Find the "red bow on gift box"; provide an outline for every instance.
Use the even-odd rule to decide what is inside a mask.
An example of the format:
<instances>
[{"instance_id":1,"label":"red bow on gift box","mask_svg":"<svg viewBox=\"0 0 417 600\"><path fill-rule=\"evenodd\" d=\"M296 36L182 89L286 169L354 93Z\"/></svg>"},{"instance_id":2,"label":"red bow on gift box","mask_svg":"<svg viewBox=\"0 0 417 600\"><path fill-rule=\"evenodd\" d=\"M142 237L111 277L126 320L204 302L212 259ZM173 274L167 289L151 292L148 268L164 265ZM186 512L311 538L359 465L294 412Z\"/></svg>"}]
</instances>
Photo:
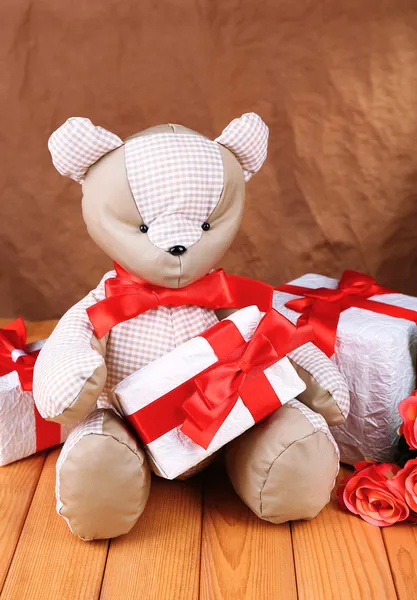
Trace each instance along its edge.
<instances>
[{"instance_id":1,"label":"red bow on gift box","mask_svg":"<svg viewBox=\"0 0 417 600\"><path fill-rule=\"evenodd\" d=\"M196 392L182 404L182 408L188 415L181 428L182 432L203 447L207 447L241 396L256 423L281 406L281 402L269 385L267 394L261 395L265 386L260 387L260 380L265 378L264 371L287 355L288 353L311 340L313 336L311 328L307 326L296 329L288 320L272 308L261 320L250 342L241 348L237 356L229 355L196 377L194 381Z\"/></svg>"},{"instance_id":2,"label":"red bow on gift box","mask_svg":"<svg viewBox=\"0 0 417 600\"><path fill-rule=\"evenodd\" d=\"M25 324L22 318L20 317L11 323L0 329L0 377L16 370L20 381L23 391L32 391L33 371L34 367L39 350L28 352L26 342L27 333Z\"/></svg>"},{"instance_id":3,"label":"red bow on gift box","mask_svg":"<svg viewBox=\"0 0 417 600\"><path fill-rule=\"evenodd\" d=\"M315 344L329 357L333 355L335 346L337 328L341 312L352 307L364 309L380 314L408 320L417 323L417 312L400 307L388 305L368 298L377 295L397 293L394 290L378 285L374 279L368 275L346 269L336 289L324 288L313 289L306 287L288 284L278 287L277 291L285 292L305 297L287 302L285 306L301 314L297 322L297 326L308 324L313 327Z\"/></svg>"},{"instance_id":4,"label":"red bow on gift box","mask_svg":"<svg viewBox=\"0 0 417 600\"><path fill-rule=\"evenodd\" d=\"M143 441L148 444L179 425L182 431L196 443L206 449L240 397L257 423L282 405L264 372L269 367L284 357L288 353L311 340L313 336L311 327L307 326L298 328L272 308L260 322L250 342L246 342L233 322L227 319L218 323L201 336L207 339L219 360L206 370L141 409L127 418L139 433Z\"/></svg>"},{"instance_id":5,"label":"red bow on gift box","mask_svg":"<svg viewBox=\"0 0 417 600\"><path fill-rule=\"evenodd\" d=\"M22 390L28 392L32 391L34 366L40 350L29 351L27 345L27 333L25 324L23 319L20 317L11 323L0 329L0 377L16 371L18 375ZM37 452L61 443L61 429L59 424L47 421L41 417L36 407L35 403L33 403L34 414L35 418L36 440L36 450Z\"/></svg>"},{"instance_id":6,"label":"red bow on gift box","mask_svg":"<svg viewBox=\"0 0 417 600\"><path fill-rule=\"evenodd\" d=\"M115 262L116 277L109 278L105 282L105 290L106 298L87 309L87 313L94 328L95 335L100 339L105 335L116 325L158 306L175 306L194 305L212 309L229 308L241 308L251 305L257 305L264 313L272 307L272 301L273 287L265 283L238 276L226 274L222 269L218 269L189 285L182 288L168 288L157 286L142 280L128 272Z\"/></svg>"}]
</instances>

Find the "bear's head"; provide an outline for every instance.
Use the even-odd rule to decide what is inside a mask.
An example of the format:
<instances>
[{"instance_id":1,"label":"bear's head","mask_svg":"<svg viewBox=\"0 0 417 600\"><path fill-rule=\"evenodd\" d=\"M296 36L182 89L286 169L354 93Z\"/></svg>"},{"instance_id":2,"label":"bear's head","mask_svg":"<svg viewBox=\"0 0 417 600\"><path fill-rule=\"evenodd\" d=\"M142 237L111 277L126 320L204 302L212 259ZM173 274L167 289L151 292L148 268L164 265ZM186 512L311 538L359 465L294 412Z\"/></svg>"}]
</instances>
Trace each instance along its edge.
<instances>
[{"instance_id":1,"label":"bear's head","mask_svg":"<svg viewBox=\"0 0 417 600\"><path fill-rule=\"evenodd\" d=\"M83 216L91 237L112 259L136 276L157 285L174 288L188 285L208 273L224 255L237 233L243 212L245 196L245 182L260 169L267 155L268 128L256 113L248 113L230 123L215 142L183 126L170 124L153 127L123 141L116 135L100 127L95 126L86 118L70 118L50 136L49 145L55 167L61 173L81 183L83 188Z\"/></svg>"}]
</instances>

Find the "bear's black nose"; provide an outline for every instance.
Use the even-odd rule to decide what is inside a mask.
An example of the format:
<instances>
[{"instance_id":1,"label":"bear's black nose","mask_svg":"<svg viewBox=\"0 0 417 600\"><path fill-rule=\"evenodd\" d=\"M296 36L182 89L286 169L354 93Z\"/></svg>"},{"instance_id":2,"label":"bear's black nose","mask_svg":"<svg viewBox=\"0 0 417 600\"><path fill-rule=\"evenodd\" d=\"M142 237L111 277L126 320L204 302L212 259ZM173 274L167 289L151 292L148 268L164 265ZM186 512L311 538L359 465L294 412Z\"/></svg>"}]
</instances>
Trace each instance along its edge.
<instances>
[{"instance_id":1,"label":"bear's black nose","mask_svg":"<svg viewBox=\"0 0 417 600\"><path fill-rule=\"evenodd\" d=\"M170 253L175 256L181 255L186 252L186 248L184 246L180 245L176 245L172 247L169 250Z\"/></svg>"}]
</instances>

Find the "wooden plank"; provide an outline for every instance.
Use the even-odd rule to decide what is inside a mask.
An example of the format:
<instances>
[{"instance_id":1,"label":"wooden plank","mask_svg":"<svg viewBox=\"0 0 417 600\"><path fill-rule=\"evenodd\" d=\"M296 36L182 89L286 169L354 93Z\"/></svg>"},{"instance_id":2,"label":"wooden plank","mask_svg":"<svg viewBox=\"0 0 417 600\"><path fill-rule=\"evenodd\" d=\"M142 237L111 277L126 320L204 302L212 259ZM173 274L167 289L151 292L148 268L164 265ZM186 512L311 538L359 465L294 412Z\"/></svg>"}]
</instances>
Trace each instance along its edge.
<instances>
[{"instance_id":1,"label":"wooden plank","mask_svg":"<svg viewBox=\"0 0 417 600\"><path fill-rule=\"evenodd\" d=\"M43 339L49 336L57 324L58 320L45 320L47 321L31 322L27 322L28 333L28 337L27 342L29 343ZM15 319L11 318L0 318L0 328L4 327L10 323Z\"/></svg>"},{"instance_id":2,"label":"wooden plank","mask_svg":"<svg viewBox=\"0 0 417 600\"><path fill-rule=\"evenodd\" d=\"M50 321L32 322L28 324L28 343L41 340L47 338L51 333L55 327L58 321L56 320L48 320Z\"/></svg>"},{"instance_id":3,"label":"wooden plank","mask_svg":"<svg viewBox=\"0 0 417 600\"><path fill-rule=\"evenodd\" d=\"M0 592L4 583L26 516L45 461L45 452L18 462L0 468Z\"/></svg>"},{"instance_id":4,"label":"wooden plank","mask_svg":"<svg viewBox=\"0 0 417 600\"><path fill-rule=\"evenodd\" d=\"M45 320L47 321L31 322L26 322L27 326L28 332L27 342L29 343L43 339L49 336L57 324L58 320ZM4 327L10 323L15 319L11 318L0 318L0 328Z\"/></svg>"},{"instance_id":5,"label":"wooden plank","mask_svg":"<svg viewBox=\"0 0 417 600\"><path fill-rule=\"evenodd\" d=\"M290 529L288 524L276 525L263 521L254 515L240 500L235 493L223 469L219 469L214 465L207 473L205 484L202 553L201 599L206 600L280 600L296 600L297 596Z\"/></svg>"},{"instance_id":6,"label":"wooden plank","mask_svg":"<svg viewBox=\"0 0 417 600\"><path fill-rule=\"evenodd\" d=\"M163 480L154 476L147 507L135 527L129 534L111 541L101 596L103 600L143 598L145 600L197 600L199 586L202 506L200 476L184 482Z\"/></svg>"},{"instance_id":7,"label":"wooden plank","mask_svg":"<svg viewBox=\"0 0 417 600\"><path fill-rule=\"evenodd\" d=\"M333 492L331 503L312 521L292 523L293 544L298 590L300 600L345 600L360 599L389 600L397 598L388 560L381 532L379 528L366 523L358 517L345 513L338 508L337 501Z\"/></svg>"},{"instance_id":8,"label":"wooden plank","mask_svg":"<svg viewBox=\"0 0 417 600\"><path fill-rule=\"evenodd\" d=\"M83 542L70 532L64 520L55 514L55 463L60 449L54 449L47 458L24 525L1 595L2 600L12 600L29 598L33 600L85 600L98 599L107 553L108 541Z\"/></svg>"},{"instance_id":9,"label":"wooden plank","mask_svg":"<svg viewBox=\"0 0 417 600\"><path fill-rule=\"evenodd\" d=\"M392 572L399 600L417 600L417 526L411 525L407 523L401 523L392 527L384 528L382 532L391 567Z\"/></svg>"},{"instance_id":10,"label":"wooden plank","mask_svg":"<svg viewBox=\"0 0 417 600\"><path fill-rule=\"evenodd\" d=\"M7 466L0 469L0 592L3 586L29 507L45 461L46 453L42 453ZM37 323L28 324L28 342L48 336L55 326L56 320ZM0 328L10 323L13 319L1 318L0 323Z\"/></svg>"},{"instance_id":11,"label":"wooden plank","mask_svg":"<svg viewBox=\"0 0 417 600\"><path fill-rule=\"evenodd\" d=\"M7 325L15 319L11 318L0 318L0 328L1 328Z\"/></svg>"}]
</instances>

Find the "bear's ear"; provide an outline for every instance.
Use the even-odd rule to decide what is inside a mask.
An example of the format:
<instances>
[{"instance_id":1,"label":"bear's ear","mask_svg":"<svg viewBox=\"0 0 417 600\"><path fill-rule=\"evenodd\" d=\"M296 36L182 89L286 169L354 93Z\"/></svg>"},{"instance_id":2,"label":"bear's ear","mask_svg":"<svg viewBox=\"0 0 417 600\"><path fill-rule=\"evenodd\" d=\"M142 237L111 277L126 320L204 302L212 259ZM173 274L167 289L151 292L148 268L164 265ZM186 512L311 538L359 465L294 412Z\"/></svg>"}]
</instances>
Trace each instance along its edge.
<instances>
[{"instance_id":1,"label":"bear's ear","mask_svg":"<svg viewBox=\"0 0 417 600\"><path fill-rule=\"evenodd\" d=\"M269 129L260 117L254 113L245 113L239 118L234 119L223 131L221 135L214 140L229 149L235 155L243 170L245 181L248 181L254 174L258 172L266 158L268 141Z\"/></svg>"},{"instance_id":2,"label":"bear's ear","mask_svg":"<svg viewBox=\"0 0 417 600\"><path fill-rule=\"evenodd\" d=\"M69 119L50 136L48 143L48 147L52 156L53 164L60 174L71 178L78 182L82 183L88 170L99 158L122 145L123 141L116 135L92 123L89 119L81 117L74 117Z\"/></svg>"}]
</instances>

